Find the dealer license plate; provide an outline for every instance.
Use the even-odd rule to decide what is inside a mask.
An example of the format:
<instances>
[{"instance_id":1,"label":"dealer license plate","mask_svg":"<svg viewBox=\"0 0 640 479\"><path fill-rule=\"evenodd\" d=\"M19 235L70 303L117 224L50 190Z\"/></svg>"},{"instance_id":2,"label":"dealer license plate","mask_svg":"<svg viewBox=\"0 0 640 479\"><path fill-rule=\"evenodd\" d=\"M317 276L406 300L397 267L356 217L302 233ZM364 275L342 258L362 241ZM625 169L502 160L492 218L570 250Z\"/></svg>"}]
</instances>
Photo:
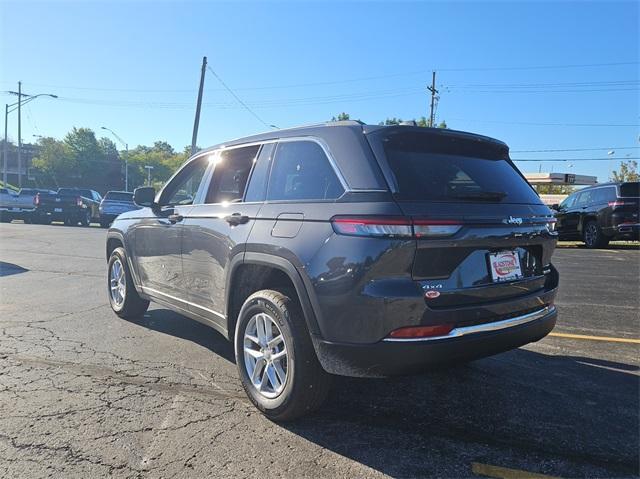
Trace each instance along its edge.
<instances>
[{"instance_id":1,"label":"dealer license plate","mask_svg":"<svg viewBox=\"0 0 640 479\"><path fill-rule=\"evenodd\" d=\"M518 279L523 277L519 257L516 251L501 251L501 252L489 254L489 262L492 278L494 282L501 282Z\"/></svg>"}]
</instances>

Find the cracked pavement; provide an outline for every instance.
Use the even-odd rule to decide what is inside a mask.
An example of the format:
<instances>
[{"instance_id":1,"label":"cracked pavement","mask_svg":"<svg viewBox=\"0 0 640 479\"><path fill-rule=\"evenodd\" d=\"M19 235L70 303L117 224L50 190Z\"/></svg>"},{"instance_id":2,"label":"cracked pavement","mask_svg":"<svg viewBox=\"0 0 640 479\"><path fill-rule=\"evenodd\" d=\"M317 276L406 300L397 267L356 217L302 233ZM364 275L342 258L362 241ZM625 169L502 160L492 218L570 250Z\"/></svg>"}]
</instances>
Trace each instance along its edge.
<instances>
[{"instance_id":1,"label":"cracked pavement","mask_svg":"<svg viewBox=\"0 0 640 479\"><path fill-rule=\"evenodd\" d=\"M521 349L459 367L415 377L374 380L336 378L328 402L317 414L293 423L277 425L264 418L248 403L237 378L231 345L213 330L154 304L140 322L123 321L110 312L106 295L105 229L32 225L0 224L0 477L302 477L472 477L472 461L563 477L629 477L638 476L639 345L550 337ZM556 332L638 338L639 251L635 250L589 251L576 249L556 251L555 262L561 274L560 319Z\"/></svg>"}]
</instances>

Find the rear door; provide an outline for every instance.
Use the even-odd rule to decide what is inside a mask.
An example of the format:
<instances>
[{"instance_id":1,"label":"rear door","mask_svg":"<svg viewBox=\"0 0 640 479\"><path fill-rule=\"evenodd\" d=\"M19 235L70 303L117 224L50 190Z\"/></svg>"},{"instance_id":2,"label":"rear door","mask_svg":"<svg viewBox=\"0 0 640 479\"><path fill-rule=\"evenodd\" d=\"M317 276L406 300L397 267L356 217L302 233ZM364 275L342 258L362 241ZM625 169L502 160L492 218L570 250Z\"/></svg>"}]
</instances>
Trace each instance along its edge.
<instances>
[{"instance_id":1,"label":"rear door","mask_svg":"<svg viewBox=\"0 0 640 479\"><path fill-rule=\"evenodd\" d=\"M418 239L412 274L414 279L441 293L437 299L430 302L434 307L475 303L522 295L538 290L544 286L544 271L549 264L556 240L551 212L508 159L506 147L498 143L484 142L477 139L434 134L417 128L408 128L371 139L373 147L391 186L395 198L403 213L412 218Z\"/></svg>"},{"instance_id":2,"label":"rear door","mask_svg":"<svg viewBox=\"0 0 640 479\"><path fill-rule=\"evenodd\" d=\"M194 206L185 217L182 253L184 280L188 296L190 311L218 323L224 328L227 269L232 258L244 252L245 245L263 201L268 167L273 144L265 144L228 148L214 153L211 160L214 165L202 202ZM251 186L247 188L248 180L251 175Z\"/></svg>"}]
</instances>

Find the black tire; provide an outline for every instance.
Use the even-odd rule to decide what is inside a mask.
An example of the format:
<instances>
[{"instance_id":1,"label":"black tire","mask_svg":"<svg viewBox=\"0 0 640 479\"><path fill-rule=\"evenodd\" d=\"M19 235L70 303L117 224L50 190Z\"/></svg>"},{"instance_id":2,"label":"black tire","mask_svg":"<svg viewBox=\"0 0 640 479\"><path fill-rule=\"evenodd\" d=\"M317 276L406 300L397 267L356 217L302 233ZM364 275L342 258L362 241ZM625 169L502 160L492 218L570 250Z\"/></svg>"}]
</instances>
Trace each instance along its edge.
<instances>
[{"instance_id":1,"label":"black tire","mask_svg":"<svg viewBox=\"0 0 640 479\"><path fill-rule=\"evenodd\" d=\"M236 363L241 381L246 393L255 406L272 421L283 421L292 420L319 408L325 400L330 388L331 376L325 372L317 359L309 333L295 294L263 289L251 295L244 303L239 314L235 332L235 349ZM266 313L275 323L283 336L287 354L286 373L283 389L274 397L265 397L251 381L245 362L245 333L250 322L260 313Z\"/></svg>"},{"instance_id":2,"label":"black tire","mask_svg":"<svg viewBox=\"0 0 640 479\"><path fill-rule=\"evenodd\" d=\"M585 225L583 229L583 241L587 248L593 249L598 248L603 248L607 246L611 238L606 237L603 233L595 220L589 220Z\"/></svg>"},{"instance_id":3,"label":"black tire","mask_svg":"<svg viewBox=\"0 0 640 479\"><path fill-rule=\"evenodd\" d=\"M92 210L86 209L82 215L80 221L80 225L84 227L89 227L91 222L92 217L91 215L91 211Z\"/></svg>"},{"instance_id":4,"label":"black tire","mask_svg":"<svg viewBox=\"0 0 640 479\"><path fill-rule=\"evenodd\" d=\"M64 222L63 222L65 226L72 226L78 223L74 221L71 217L66 217L65 219L64 217Z\"/></svg>"},{"instance_id":5,"label":"black tire","mask_svg":"<svg viewBox=\"0 0 640 479\"><path fill-rule=\"evenodd\" d=\"M108 265L107 284L107 291L110 304L114 312L123 319L133 319L140 318L147 310L149 305L149 301L141 298L135 288L128 265L124 248L118 246L112 253L109 259ZM111 278L113 266L118 263L123 266L124 274L123 278L124 280L124 301L120 303L116 301L111 293Z\"/></svg>"}]
</instances>

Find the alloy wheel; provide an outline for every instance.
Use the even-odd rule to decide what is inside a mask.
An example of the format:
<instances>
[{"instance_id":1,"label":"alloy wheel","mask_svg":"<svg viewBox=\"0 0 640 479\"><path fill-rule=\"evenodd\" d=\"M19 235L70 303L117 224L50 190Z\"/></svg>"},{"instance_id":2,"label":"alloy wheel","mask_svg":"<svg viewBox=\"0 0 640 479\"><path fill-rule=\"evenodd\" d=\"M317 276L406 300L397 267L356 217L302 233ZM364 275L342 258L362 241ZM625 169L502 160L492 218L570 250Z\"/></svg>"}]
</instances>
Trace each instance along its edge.
<instances>
[{"instance_id":1,"label":"alloy wheel","mask_svg":"<svg viewBox=\"0 0 640 479\"><path fill-rule=\"evenodd\" d=\"M249 320L245 329L243 342L245 370L251 383L260 394L267 398L275 398L282 392L286 384L289 370L289 360L283 334L274 319L266 313L260 313L255 315Z\"/></svg>"},{"instance_id":2,"label":"alloy wheel","mask_svg":"<svg viewBox=\"0 0 640 479\"><path fill-rule=\"evenodd\" d=\"M590 246L595 244L597 239L598 232L597 231L597 227L594 223L590 223L586 228L585 233L585 243Z\"/></svg>"},{"instance_id":3,"label":"alloy wheel","mask_svg":"<svg viewBox=\"0 0 640 479\"><path fill-rule=\"evenodd\" d=\"M113 302L117 308L121 308L124 304L126 293L126 284L125 271L121 261L118 257L111 265L110 278L110 295Z\"/></svg>"}]
</instances>

